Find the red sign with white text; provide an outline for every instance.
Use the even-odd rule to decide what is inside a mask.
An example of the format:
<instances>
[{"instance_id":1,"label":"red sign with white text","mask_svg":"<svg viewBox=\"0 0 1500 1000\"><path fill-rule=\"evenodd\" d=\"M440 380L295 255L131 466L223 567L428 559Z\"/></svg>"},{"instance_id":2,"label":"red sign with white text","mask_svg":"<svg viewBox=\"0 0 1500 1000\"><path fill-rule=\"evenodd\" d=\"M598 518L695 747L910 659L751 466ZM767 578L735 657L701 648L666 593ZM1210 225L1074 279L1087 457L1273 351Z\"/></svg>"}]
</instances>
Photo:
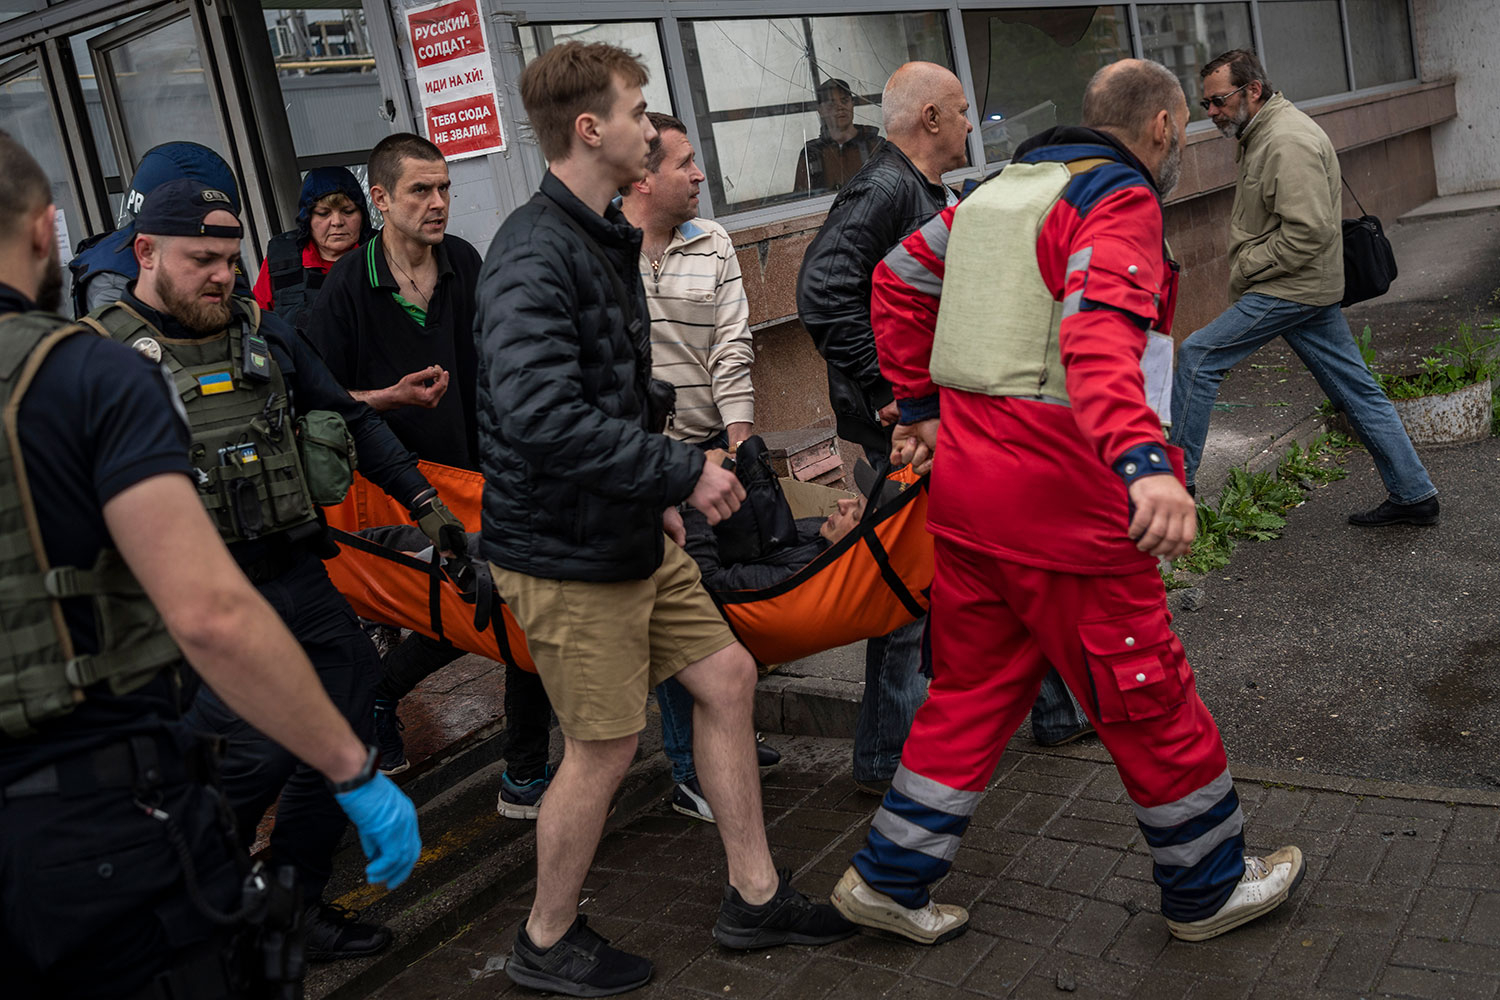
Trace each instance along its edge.
<instances>
[{"instance_id":1,"label":"red sign with white text","mask_svg":"<svg viewBox=\"0 0 1500 1000\"><path fill-rule=\"evenodd\" d=\"M407 9L406 13L428 138L450 159L503 151L505 146L485 26L478 0L455 0Z\"/></svg>"},{"instance_id":2,"label":"red sign with white text","mask_svg":"<svg viewBox=\"0 0 1500 1000\"><path fill-rule=\"evenodd\" d=\"M441 62L466 56L485 53L486 49L477 0L457 0L423 10L421 14L408 16L417 68L422 68Z\"/></svg>"},{"instance_id":3,"label":"red sign with white text","mask_svg":"<svg viewBox=\"0 0 1500 1000\"><path fill-rule=\"evenodd\" d=\"M456 156L500 146L502 138L496 100L494 94L484 94L426 108L427 131L430 140L444 151L445 156Z\"/></svg>"}]
</instances>

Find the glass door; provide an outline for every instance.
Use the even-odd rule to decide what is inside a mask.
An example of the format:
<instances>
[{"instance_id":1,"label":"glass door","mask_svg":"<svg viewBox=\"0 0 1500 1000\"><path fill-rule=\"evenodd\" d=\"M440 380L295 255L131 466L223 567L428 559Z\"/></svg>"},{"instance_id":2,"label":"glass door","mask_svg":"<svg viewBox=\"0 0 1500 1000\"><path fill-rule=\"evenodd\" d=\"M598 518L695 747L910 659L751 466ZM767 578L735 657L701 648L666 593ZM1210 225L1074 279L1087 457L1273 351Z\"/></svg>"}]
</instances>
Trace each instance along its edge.
<instances>
[{"instance_id":1,"label":"glass door","mask_svg":"<svg viewBox=\"0 0 1500 1000\"><path fill-rule=\"evenodd\" d=\"M145 151L167 141L190 140L212 148L232 164L234 160L228 139L229 131L220 115L217 84L204 64L203 53L209 50L193 7L178 2L130 21L88 39L107 125L117 153L129 168L121 172L126 182Z\"/></svg>"},{"instance_id":2,"label":"glass door","mask_svg":"<svg viewBox=\"0 0 1500 1000\"><path fill-rule=\"evenodd\" d=\"M36 159L51 182L52 199L59 211L59 249L64 267L71 257L71 249L87 235L87 221L82 213L75 175L64 140L64 133L55 115L50 83L39 52L33 51L0 64L0 121L8 132Z\"/></svg>"},{"instance_id":3,"label":"glass door","mask_svg":"<svg viewBox=\"0 0 1500 1000\"><path fill-rule=\"evenodd\" d=\"M223 157L237 179L246 233L244 248L247 271L253 274L276 217L257 165L257 150L250 146L260 140L233 66L236 61L220 25L206 20L202 6L191 0L180 0L85 36L88 56L94 71L96 92L114 158L118 161L120 189L125 190L144 152L164 142L191 141L209 147ZM140 206L123 206L133 212Z\"/></svg>"}]
</instances>

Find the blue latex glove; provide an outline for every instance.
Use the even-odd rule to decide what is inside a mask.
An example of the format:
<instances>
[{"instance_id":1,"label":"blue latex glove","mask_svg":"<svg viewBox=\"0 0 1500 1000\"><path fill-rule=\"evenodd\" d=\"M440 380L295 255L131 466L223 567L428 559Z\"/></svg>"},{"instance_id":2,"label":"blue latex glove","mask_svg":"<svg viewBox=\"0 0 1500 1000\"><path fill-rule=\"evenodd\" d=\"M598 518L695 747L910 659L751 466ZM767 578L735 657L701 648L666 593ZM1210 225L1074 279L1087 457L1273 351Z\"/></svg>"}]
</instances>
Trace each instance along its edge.
<instances>
[{"instance_id":1,"label":"blue latex glove","mask_svg":"<svg viewBox=\"0 0 1500 1000\"><path fill-rule=\"evenodd\" d=\"M421 846L416 810L412 802L387 776L377 773L373 779L355 790L336 794L335 798L358 831L362 848L370 861L365 870L369 883L385 883L390 889L400 885L411 873L421 853Z\"/></svg>"}]
</instances>

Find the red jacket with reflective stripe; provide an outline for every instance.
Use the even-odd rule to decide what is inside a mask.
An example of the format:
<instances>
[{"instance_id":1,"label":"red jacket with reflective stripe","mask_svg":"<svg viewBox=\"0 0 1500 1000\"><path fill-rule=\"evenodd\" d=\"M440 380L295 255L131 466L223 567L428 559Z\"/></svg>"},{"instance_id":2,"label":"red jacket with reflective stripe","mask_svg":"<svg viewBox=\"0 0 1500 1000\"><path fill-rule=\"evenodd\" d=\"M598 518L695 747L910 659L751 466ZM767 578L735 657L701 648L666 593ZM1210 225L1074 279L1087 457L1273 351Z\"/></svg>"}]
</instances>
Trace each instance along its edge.
<instances>
[{"instance_id":1,"label":"red jacket with reflective stripe","mask_svg":"<svg viewBox=\"0 0 1500 1000\"><path fill-rule=\"evenodd\" d=\"M1059 340L1071 406L936 387L928 369L940 297L948 232L959 206L950 207L899 244L874 271L872 318L882 374L889 380L907 423L929 412L939 398L941 421L927 523L935 535L1021 563L1061 572L1120 575L1150 567L1155 561L1128 539L1129 506L1125 484L1110 466L1127 451L1144 443L1166 447L1158 417L1147 404L1140 362L1149 328L1169 333L1176 288L1175 268L1165 256L1162 210L1154 186L1136 163L1111 145L1077 142L1038 148L1022 157L1027 162L1105 157L1113 161L1075 176L1042 225L1035 249L1041 274L1055 300L1080 292L1080 310L1062 319ZM1087 266L1068 272L1068 258L1090 247ZM1005 288L989 290L996 313L1005 309Z\"/></svg>"}]
</instances>

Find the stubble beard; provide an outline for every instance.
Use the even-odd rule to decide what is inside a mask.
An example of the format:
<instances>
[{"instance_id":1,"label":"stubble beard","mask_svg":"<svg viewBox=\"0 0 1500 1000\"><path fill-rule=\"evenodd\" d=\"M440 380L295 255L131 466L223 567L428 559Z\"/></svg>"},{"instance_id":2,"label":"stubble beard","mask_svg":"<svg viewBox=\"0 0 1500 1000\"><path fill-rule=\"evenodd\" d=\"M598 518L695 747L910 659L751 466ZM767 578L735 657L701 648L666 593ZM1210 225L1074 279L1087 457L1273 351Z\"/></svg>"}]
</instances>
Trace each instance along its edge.
<instances>
[{"instance_id":1,"label":"stubble beard","mask_svg":"<svg viewBox=\"0 0 1500 1000\"><path fill-rule=\"evenodd\" d=\"M1174 190L1180 180L1182 156L1182 147L1174 130L1169 140L1169 147L1166 155L1156 174L1156 182L1160 198L1164 199Z\"/></svg>"}]
</instances>

